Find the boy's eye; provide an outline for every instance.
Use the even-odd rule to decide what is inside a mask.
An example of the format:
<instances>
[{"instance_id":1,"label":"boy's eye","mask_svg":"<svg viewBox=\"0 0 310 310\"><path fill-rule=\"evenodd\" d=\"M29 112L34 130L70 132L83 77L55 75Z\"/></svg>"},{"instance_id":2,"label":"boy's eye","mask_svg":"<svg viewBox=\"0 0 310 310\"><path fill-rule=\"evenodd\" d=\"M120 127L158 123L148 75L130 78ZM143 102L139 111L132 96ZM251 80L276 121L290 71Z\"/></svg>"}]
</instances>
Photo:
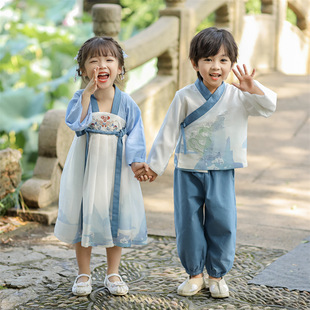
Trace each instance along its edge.
<instances>
[{"instance_id":1,"label":"boy's eye","mask_svg":"<svg viewBox=\"0 0 310 310\"><path fill-rule=\"evenodd\" d=\"M210 58L206 58L205 61L208 62L212 61L212 59Z\"/></svg>"}]
</instances>

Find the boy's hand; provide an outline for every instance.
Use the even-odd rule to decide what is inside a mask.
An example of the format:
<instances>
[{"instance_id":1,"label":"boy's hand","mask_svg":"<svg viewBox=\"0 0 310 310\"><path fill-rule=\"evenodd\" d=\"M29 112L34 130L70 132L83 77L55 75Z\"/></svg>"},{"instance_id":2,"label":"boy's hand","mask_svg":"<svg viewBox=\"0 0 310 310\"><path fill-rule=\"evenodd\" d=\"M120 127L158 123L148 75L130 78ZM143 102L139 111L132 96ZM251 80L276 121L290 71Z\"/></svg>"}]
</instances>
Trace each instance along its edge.
<instances>
[{"instance_id":1,"label":"boy's hand","mask_svg":"<svg viewBox=\"0 0 310 310\"><path fill-rule=\"evenodd\" d=\"M149 179L149 183L150 182L156 181L155 180L157 177L158 176L157 173L155 173L150 167L149 170L147 173Z\"/></svg>"},{"instance_id":2,"label":"boy's hand","mask_svg":"<svg viewBox=\"0 0 310 310\"><path fill-rule=\"evenodd\" d=\"M233 83L231 84L233 85L239 89L244 92L248 92L252 94L264 95L263 91L255 85L254 80L255 70L254 68L251 74L249 74L247 70L246 65L243 65L244 73L238 64L237 67L239 73L238 74L237 70L233 69L232 70L238 80L239 80L239 84Z\"/></svg>"},{"instance_id":3,"label":"boy's hand","mask_svg":"<svg viewBox=\"0 0 310 310\"><path fill-rule=\"evenodd\" d=\"M147 174L149 167L146 163L134 162L131 164L131 168L135 175L135 179L136 177L140 182L143 181L147 181L149 178Z\"/></svg>"}]
</instances>

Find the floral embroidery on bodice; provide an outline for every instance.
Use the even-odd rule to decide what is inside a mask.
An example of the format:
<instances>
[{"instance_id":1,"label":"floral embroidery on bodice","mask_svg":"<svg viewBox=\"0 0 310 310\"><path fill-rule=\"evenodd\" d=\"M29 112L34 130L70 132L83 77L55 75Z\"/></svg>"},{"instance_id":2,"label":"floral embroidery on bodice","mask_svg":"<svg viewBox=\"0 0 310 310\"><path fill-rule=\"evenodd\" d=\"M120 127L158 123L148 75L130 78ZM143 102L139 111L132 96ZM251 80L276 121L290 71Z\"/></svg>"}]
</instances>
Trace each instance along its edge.
<instances>
[{"instance_id":1,"label":"floral embroidery on bodice","mask_svg":"<svg viewBox=\"0 0 310 310\"><path fill-rule=\"evenodd\" d=\"M117 115L105 112L94 112L92 116L92 121L89 126L90 129L104 131L117 131L123 129L125 126L126 121Z\"/></svg>"}]
</instances>

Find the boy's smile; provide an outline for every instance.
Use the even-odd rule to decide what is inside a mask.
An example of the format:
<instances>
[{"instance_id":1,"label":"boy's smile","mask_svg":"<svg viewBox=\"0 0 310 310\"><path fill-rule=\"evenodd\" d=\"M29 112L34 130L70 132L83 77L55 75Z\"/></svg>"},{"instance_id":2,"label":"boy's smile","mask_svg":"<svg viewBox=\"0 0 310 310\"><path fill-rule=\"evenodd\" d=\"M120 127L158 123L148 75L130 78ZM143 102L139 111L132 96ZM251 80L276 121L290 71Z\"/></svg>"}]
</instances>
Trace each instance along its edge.
<instances>
[{"instance_id":1,"label":"boy's smile","mask_svg":"<svg viewBox=\"0 0 310 310\"><path fill-rule=\"evenodd\" d=\"M198 71L203 79L204 84L209 90L212 93L221 85L223 81L225 81L227 77L232 68L232 63L230 59L226 54L223 45L215 56L207 56L209 57L199 59L197 65L192 61L193 68Z\"/></svg>"}]
</instances>

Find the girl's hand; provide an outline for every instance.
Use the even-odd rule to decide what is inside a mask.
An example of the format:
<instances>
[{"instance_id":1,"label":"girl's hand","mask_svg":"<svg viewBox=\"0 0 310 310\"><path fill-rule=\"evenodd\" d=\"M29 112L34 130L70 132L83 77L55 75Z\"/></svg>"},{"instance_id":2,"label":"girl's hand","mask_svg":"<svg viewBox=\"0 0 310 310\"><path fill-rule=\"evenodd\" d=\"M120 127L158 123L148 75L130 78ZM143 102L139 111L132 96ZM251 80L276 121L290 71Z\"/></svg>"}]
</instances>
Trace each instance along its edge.
<instances>
[{"instance_id":1,"label":"girl's hand","mask_svg":"<svg viewBox=\"0 0 310 310\"><path fill-rule=\"evenodd\" d=\"M93 74L93 75L91 79L87 85L84 90L84 94L85 92L90 95L94 94L94 93L97 89L98 88L97 83L97 79L99 72L99 66L98 66L94 69Z\"/></svg>"},{"instance_id":2,"label":"girl's hand","mask_svg":"<svg viewBox=\"0 0 310 310\"><path fill-rule=\"evenodd\" d=\"M237 70L233 69L232 70L236 77L239 80L239 84L233 83L231 84L233 85L239 89L244 92L248 92L252 94L264 95L264 93L255 85L254 80L255 70L254 68L251 74L249 74L247 70L246 65L242 65L244 70L243 72L239 65L237 65L238 73Z\"/></svg>"},{"instance_id":3,"label":"girl's hand","mask_svg":"<svg viewBox=\"0 0 310 310\"><path fill-rule=\"evenodd\" d=\"M149 167L146 163L133 162L131 165L131 168L135 175L135 178L141 182L142 181L146 181L149 179L147 174Z\"/></svg>"}]
</instances>

